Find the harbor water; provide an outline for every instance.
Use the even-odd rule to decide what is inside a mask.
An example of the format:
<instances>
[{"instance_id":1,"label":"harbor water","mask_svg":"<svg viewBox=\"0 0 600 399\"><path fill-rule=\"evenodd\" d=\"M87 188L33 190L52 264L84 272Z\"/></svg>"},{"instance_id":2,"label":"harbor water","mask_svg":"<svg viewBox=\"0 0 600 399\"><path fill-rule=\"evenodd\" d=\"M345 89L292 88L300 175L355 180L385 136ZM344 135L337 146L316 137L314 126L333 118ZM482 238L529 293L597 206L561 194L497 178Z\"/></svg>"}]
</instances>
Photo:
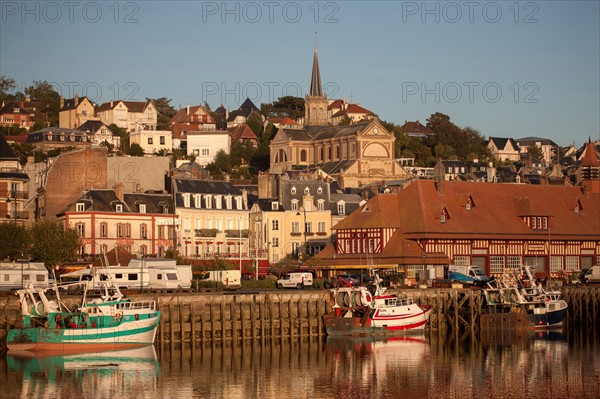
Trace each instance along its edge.
<instances>
[{"instance_id":1,"label":"harbor water","mask_svg":"<svg viewBox=\"0 0 600 399\"><path fill-rule=\"evenodd\" d=\"M365 338L325 340L305 339L264 342L158 346L126 351L39 358L3 354L0 366L0 398L262 398L350 398L545 398L600 398L600 341L596 332L575 335L558 332L528 332L517 335L479 338L462 337L415 336L377 340Z\"/></svg>"}]
</instances>

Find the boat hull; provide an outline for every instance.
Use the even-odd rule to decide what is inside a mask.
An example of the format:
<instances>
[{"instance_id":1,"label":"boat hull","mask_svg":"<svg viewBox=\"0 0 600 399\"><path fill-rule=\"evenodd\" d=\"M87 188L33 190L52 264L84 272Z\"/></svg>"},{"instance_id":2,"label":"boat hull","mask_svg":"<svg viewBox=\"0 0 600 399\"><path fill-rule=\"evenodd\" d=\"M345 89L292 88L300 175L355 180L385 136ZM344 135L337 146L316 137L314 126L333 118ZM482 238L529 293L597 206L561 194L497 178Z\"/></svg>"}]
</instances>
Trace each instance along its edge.
<instances>
[{"instance_id":1,"label":"boat hull","mask_svg":"<svg viewBox=\"0 0 600 399\"><path fill-rule=\"evenodd\" d=\"M536 329L555 328L560 328L566 318L567 312L567 308L557 310L553 311L548 311L544 313L536 314L530 314L530 318L532 321Z\"/></svg>"},{"instance_id":2,"label":"boat hull","mask_svg":"<svg viewBox=\"0 0 600 399\"><path fill-rule=\"evenodd\" d=\"M136 348L153 344L159 321L159 316L153 318L122 323L115 327L99 328L76 328L70 329L66 328L26 328L9 330L7 337L7 346L10 351L22 351L60 353L75 353L83 351L94 351L115 350Z\"/></svg>"},{"instance_id":3,"label":"boat hull","mask_svg":"<svg viewBox=\"0 0 600 399\"><path fill-rule=\"evenodd\" d=\"M415 332L419 332L424 329L433 308L432 306L419 307L419 312L411 314L403 314L392 317L385 317L379 316L377 311L367 317L347 317L340 315L340 311L334 311L324 315L324 320L326 331L329 336L380 336L401 335Z\"/></svg>"}]
</instances>

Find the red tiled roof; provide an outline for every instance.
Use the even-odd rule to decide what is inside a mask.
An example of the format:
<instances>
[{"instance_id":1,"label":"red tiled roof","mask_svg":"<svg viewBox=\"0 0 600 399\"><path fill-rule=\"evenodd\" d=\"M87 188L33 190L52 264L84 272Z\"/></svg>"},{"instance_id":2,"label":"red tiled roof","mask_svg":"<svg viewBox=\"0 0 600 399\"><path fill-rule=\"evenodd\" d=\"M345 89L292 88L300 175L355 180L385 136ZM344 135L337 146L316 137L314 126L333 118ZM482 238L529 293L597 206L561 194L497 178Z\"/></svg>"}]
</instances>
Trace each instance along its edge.
<instances>
[{"instance_id":1,"label":"red tiled roof","mask_svg":"<svg viewBox=\"0 0 600 399\"><path fill-rule=\"evenodd\" d=\"M232 140L232 144L240 140L251 140L258 141L257 137L253 131L249 127L247 124L244 124L233 127L227 129L230 133Z\"/></svg>"},{"instance_id":2,"label":"red tiled roof","mask_svg":"<svg viewBox=\"0 0 600 399\"><path fill-rule=\"evenodd\" d=\"M348 104L348 108L339 111L332 116L332 118L349 114L366 114L375 115L370 111L356 104Z\"/></svg>"},{"instance_id":3,"label":"red tiled roof","mask_svg":"<svg viewBox=\"0 0 600 399\"><path fill-rule=\"evenodd\" d=\"M412 122L413 121L408 121L403 125L404 131L407 134L414 133L412 134L427 135L433 135L434 133L432 130L427 127L423 125L417 120L418 121Z\"/></svg>"},{"instance_id":4,"label":"red tiled roof","mask_svg":"<svg viewBox=\"0 0 600 399\"><path fill-rule=\"evenodd\" d=\"M336 100L335 100L331 103L328 106L328 110L334 109L338 109L341 108L344 103L343 100L339 99L338 99Z\"/></svg>"},{"instance_id":5,"label":"red tiled roof","mask_svg":"<svg viewBox=\"0 0 600 399\"><path fill-rule=\"evenodd\" d=\"M549 234L555 239L600 239L600 195L592 193L584 194L580 187L548 186L541 185L444 182L438 185L433 181L416 181L397 194L381 194L368 201L362 208L354 212L334 227L335 230L346 229L384 227L400 229L404 238L413 239L431 238L500 239L548 239ZM526 216L548 216L549 230L532 230L522 219ZM582 209L575 213L572 206L567 205L579 200ZM448 212L446 222L442 223L440 218L443 208ZM475 205L469 210L465 207L470 197ZM364 212L366 206L371 212Z\"/></svg>"},{"instance_id":6,"label":"red tiled roof","mask_svg":"<svg viewBox=\"0 0 600 399\"><path fill-rule=\"evenodd\" d=\"M594 166L600 166L600 161L599 156L596 152L595 145L594 143L588 143L585 150L585 154L583 159L582 160L581 166L587 167Z\"/></svg>"},{"instance_id":7,"label":"red tiled roof","mask_svg":"<svg viewBox=\"0 0 600 399\"><path fill-rule=\"evenodd\" d=\"M297 123L296 121L292 119L287 117L282 117L284 118L267 118L267 121L273 124L288 125L297 125Z\"/></svg>"},{"instance_id":8,"label":"red tiled roof","mask_svg":"<svg viewBox=\"0 0 600 399\"><path fill-rule=\"evenodd\" d=\"M207 121L203 123L215 123L214 119L210 113L205 110L203 106L198 105L196 106L190 106L188 111L187 107L179 110L176 113L172 118L169 123L175 123L192 122L192 116L197 114L202 115L207 115Z\"/></svg>"}]
</instances>

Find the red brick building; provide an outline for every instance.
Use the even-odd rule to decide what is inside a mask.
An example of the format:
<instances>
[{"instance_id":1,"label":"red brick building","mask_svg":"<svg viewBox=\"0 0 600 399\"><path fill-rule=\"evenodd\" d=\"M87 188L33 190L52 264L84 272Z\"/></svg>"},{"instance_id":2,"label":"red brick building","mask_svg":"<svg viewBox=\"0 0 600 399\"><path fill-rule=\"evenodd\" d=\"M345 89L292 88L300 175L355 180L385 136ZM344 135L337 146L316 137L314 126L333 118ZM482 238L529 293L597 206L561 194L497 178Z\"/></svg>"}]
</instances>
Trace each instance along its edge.
<instances>
[{"instance_id":1,"label":"red brick building","mask_svg":"<svg viewBox=\"0 0 600 399\"><path fill-rule=\"evenodd\" d=\"M443 277L443 264L473 264L483 267L488 274L499 274L511 269L517 269L523 264L534 266L537 273L551 274L574 273L600 263L600 192L598 181L587 179L578 187L452 182L415 181L398 194L379 194L334 227L336 234L336 241L319 254L329 269L365 268L370 265L404 271L409 278L428 269L434 269L436 277ZM596 159L589 168L596 169L600 165Z\"/></svg>"}]
</instances>

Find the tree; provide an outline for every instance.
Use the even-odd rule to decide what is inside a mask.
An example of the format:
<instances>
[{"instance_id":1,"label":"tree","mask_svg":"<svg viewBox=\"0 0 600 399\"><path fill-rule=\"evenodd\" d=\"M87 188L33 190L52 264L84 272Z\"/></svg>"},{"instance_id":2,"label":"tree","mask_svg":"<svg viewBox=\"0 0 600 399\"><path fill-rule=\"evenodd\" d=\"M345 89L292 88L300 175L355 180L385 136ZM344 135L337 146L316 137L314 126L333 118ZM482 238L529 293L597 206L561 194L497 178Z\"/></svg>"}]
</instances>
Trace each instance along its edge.
<instances>
[{"instance_id":1,"label":"tree","mask_svg":"<svg viewBox=\"0 0 600 399\"><path fill-rule=\"evenodd\" d=\"M30 254L33 260L43 262L48 266L52 266L64 263L75 258L77 252L81 245L80 239L76 230L72 228L65 228L64 223L57 221L43 220L31 226L30 230L31 244L32 242Z\"/></svg>"},{"instance_id":2,"label":"tree","mask_svg":"<svg viewBox=\"0 0 600 399\"><path fill-rule=\"evenodd\" d=\"M352 123L352 119L347 115L345 115L341 120L339 124L337 125L341 126L345 126L353 124Z\"/></svg>"},{"instance_id":3,"label":"tree","mask_svg":"<svg viewBox=\"0 0 600 399\"><path fill-rule=\"evenodd\" d=\"M211 164L207 165L207 169L217 172L226 173L230 173L232 169L232 164L230 155L223 150L221 150L216 154L215 158Z\"/></svg>"},{"instance_id":4,"label":"tree","mask_svg":"<svg viewBox=\"0 0 600 399\"><path fill-rule=\"evenodd\" d=\"M138 144L136 143L132 143L129 148L129 150L127 153L128 155L133 156L143 157L144 155L144 151L142 147Z\"/></svg>"},{"instance_id":5,"label":"tree","mask_svg":"<svg viewBox=\"0 0 600 399\"><path fill-rule=\"evenodd\" d=\"M17 86L14 79L8 76L0 75L0 102L7 100L13 100L15 96L10 94Z\"/></svg>"},{"instance_id":6,"label":"tree","mask_svg":"<svg viewBox=\"0 0 600 399\"><path fill-rule=\"evenodd\" d=\"M60 95L48 81L40 81L34 80L32 85L28 87L24 90L25 94L29 96L32 100L36 100L40 101L40 110L43 112L47 112L48 116L48 120L52 126L58 126L58 118L60 102Z\"/></svg>"},{"instance_id":7,"label":"tree","mask_svg":"<svg viewBox=\"0 0 600 399\"><path fill-rule=\"evenodd\" d=\"M156 99L146 98L147 101L152 101L157 109L157 130L169 130L168 123L177 112L174 107L170 106L171 99L165 97L161 97Z\"/></svg>"},{"instance_id":8,"label":"tree","mask_svg":"<svg viewBox=\"0 0 600 399\"><path fill-rule=\"evenodd\" d=\"M249 115L246 121L246 122L248 126L254 133L257 137L261 135L262 135L264 129L263 122L263 118L258 112L252 111Z\"/></svg>"},{"instance_id":9,"label":"tree","mask_svg":"<svg viewBox=\"0 0 600 399\"><path fill-rule=\"evenodd\" d=\"M106 147L108 151L108 153L113 153L114 151L114 145L105 140L104 141L100 143L100 146Z\"/></svg>"},{"instance_id":10,"label":"tree","mask_svg":"<svg viewBox=\"0 0 600 399\"><path fill-rule=\"evenodd\" d=\"M296 119L304 116L305 110L305 102L303 98L291 96L283 96L271 103L265 103L261 104L261 113L266 116L273 117L288 117L294 119Z\"/></svg>"},{"instance_id":11,"label":"tree","mask_svg":"<svg viewBox=\"0 0 600 399\"><path fill-rule=\"evenodd\" d=\"M531 146L527 146L527 153L529 153L532 161L535 159L535 160L542 161L544 160L544 156L543 152L541 148L535 145L529 145Z\"/></svg>"},{"instance_id":12,"label":"tree","mask_svg":"<svg viewBox=\"0 0 600 399\"><path fill-rule=\"evenodd\" d=\"M30 243L29 233L25 226L12 221L12 222L0 224L0 260L8 259L13 261L28 255Z\"/></svg>"}]
</instances>

